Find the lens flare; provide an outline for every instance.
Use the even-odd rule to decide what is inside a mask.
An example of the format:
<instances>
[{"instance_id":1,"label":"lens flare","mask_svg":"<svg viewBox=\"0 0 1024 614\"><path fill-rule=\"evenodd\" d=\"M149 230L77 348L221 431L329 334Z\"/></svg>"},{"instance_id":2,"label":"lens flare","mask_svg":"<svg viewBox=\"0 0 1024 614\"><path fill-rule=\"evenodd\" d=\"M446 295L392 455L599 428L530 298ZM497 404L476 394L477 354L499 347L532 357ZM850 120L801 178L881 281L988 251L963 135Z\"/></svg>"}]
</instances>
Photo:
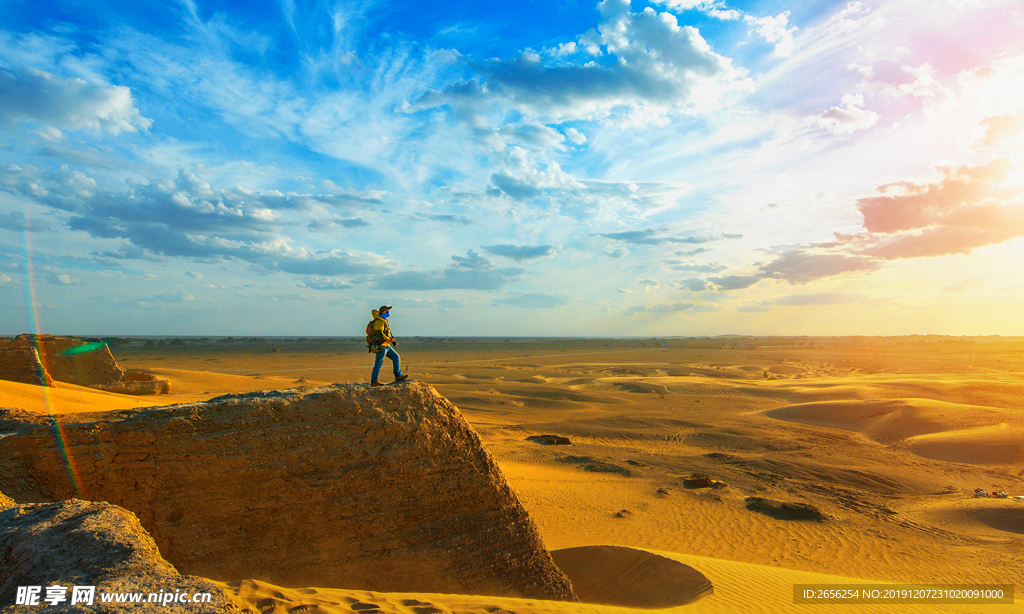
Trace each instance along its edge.
<instances>
[{"instance_id":1,"label":"lens flare","mask_svg":"<svg viewBox=\"0 0 1024 614\"><path fill-rule=\"evenodd\" d=\"M33 335L35 346L41 360L45 360L45 350L38 337L43 334L39 313L39 303L36 296L36 287L32 261L31 223L29 211L26 207L25 216L25 272L26 304L28 308L30 330ZM53 431L55 444L63 459L75 496L81 498L83 493L80 477L73 458L72 450L67 444L67 436L57 417L49 387L40 386Z\"/></svg>"},{"instance_id":2,"label":"lens flare","mask_svg":"<svg viewBox=\"0 0 1024 614\"><path fill-rule=\"evenodd\" d=\"M102 342L92 342L64 350L61 354L63 356L70 356L95 351L107 347L106 343Z\"/></svg>"}]
</instances>

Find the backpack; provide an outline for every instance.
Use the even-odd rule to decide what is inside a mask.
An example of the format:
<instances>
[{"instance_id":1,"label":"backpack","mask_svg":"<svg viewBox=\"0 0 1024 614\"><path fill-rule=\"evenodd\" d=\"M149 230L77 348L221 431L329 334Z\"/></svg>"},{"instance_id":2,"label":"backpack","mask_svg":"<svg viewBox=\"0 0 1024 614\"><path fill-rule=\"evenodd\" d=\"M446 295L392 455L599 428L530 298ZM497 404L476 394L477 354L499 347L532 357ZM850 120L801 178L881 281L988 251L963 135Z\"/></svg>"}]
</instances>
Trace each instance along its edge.
<instances>
[{"instance_id":1,"label":"backpack","mask_svg":"<svg viewBox=\"0 0 1024 614\"><path fill-rule=\"evenodd\" d=\"M366 328L366 342L368 350L368 353L379 353L383 348L378 337L377 331L374 330L374 320L372 318Z\"/></svg>"}]
</instances>

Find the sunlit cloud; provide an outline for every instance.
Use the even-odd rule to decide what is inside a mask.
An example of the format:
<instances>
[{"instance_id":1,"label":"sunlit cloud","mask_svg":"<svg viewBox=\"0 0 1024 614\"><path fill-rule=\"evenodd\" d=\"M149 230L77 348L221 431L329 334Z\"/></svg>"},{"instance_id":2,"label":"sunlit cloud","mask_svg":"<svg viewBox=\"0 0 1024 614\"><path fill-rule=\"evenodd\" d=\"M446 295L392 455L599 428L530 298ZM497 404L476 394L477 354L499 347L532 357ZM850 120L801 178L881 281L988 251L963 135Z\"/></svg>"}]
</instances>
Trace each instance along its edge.
<instances>
[{"instance_id":1,"label":"sunlit cloud","mask_svg":"<svg viewBox=\"0 0 1024 614\"><path fill-rule=\"evenodd\" d=\"M142 117L135 106L129 88L122 86L92 85L81 79L68 79L31 68L25 68L15 73L0 69L0 125L21 122L35 121L44 124L47 136L58 141L62 136L59 129L71 129L92 128L113 134L149 128L153 120Z\"/></svg>"},{"instance_id":2,"label":"sunlit cloud","mask_svg":"<svg viewBox=\"0 0 1024 614\"><path fill-rule=\"evenodd\" d=\"M769 330L780 323L812 334L822 327L869 333L923 295L931 298L948 332L970 323L977 306L1024 299L1009 262L1022 257L1024 165L1024 51L1013 1L957 2L937 11L917 0L734 5L726 0L595 1L557 7L567 19L536 21L549 7L503 15L500 27L488 5L475 6L469 22L443 5L428 14L399 2L390 13L366 5L283 2L240 9L191 1L114 14L98 6L95 21L25 4L38 27L21 27L16 20L0 28L0 247L5 305L25 301L19 290L31 256L40 295L63 327L114 330L142 319L111 321L96 301L108 294L128 311L141 305L184 333L231 306L247 330L311 327L386 298L407 306L411 331L497 334L491 316L511 334L550 333L548 321L527 310L573 311L561 334L648 334L659 321L678 334ZM310 316L295 324L272 313L301 306ZM1013 320L992 316L986 330L1020 329ZM825 317L833 309L855 308L864 320Z\"/></svg>"}]
</instances>

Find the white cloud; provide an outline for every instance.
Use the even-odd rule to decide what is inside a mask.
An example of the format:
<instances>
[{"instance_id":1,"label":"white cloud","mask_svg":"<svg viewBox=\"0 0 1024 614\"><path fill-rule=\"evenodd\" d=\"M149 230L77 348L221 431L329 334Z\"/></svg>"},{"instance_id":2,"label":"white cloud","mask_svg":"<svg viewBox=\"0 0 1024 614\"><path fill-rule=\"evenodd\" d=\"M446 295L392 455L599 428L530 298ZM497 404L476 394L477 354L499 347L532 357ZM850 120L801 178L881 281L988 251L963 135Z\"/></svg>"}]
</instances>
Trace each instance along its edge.
<instances>
[{"instance_id":1,"label":"white cloud","mask_svg":"<svg viewBox=\"0 0 1024 614\"><path fill-rule=\"evenodd\" d=\"M585 186L569 174L562 170L558 163L552 161L542 168L537 168L526 151L518 147L511 147L506 158L506 167L492 174L491 181L497 190L517 200L528 200L540 196L547 189L581 189Z\"/></svg>"},{"instance_id":2,"label":"white cloud","mask_svg":"<svg viewBox=\"0 0 1024 614\"><path fill-rule=\"evenodd\" d=\"M598 27L579 36L577 42L591 57L585 61L546 63L539 55L526 51L511 60L492 60L479 66L477 77L457 82L441 90L430 90L417 101L413 110L450 104L462 117L480 121L478 114L500 100L529 117L545 123L558 123L574 119L596 119L642 112L632 118L663 122L666 112L704 112L720 107L730 92L753 90L753 82L727 58L715 53L695 27L679 25L675 16L649 7L640 12L631 12L628 0L606 0L598 5L603 21Z\"/></svg>"},{"instance_id":3,"label":"white cloud","mask_svg":"<svg viewBox=\"0 0 1024 614\"><path fill-rule=\"evenodd\" d=\"M713 17L724 20L735 20L740 19L744 14L740 11L726 8L725 4L719 0L713 0L709 1L701 0L655 0L656 3L665 6L674 11L679 12L687 10L696 10Z\"/></svg>"},{"instance_id":4,"label":"white cloud","mask_svg":"<svg viewBox=\"0 0 1024 614\"><path fill-rule=\"evenodd\" d=\"M45 281L51 284L58 285L67 285L65 286L81 285L82 283L79 279L74 278L67 274L57 273L49 273L44 276Z\"/></svg>"},{"instance_id":5,"label":"white cloud","mask_svg":"<svg viewBox=\"0 0 1024 614\"><path fill-rule=\"evenodd\" d=\"M797 49L792 35L799 29L795 26L789 27L788 17L790 11L786 11L774 17L769 16L757 18L749 15L745 17L746 22L755 27L754 31L767 42L775 45L773 56L782 58L788 57Z\"/></svg>"},{"instance_id":6,"label":"white cloud","mask_svg":"<svg viewBox=\"0 0 1024 614\"><path fill-rule=\"evenodd\" d=\"M936 80L932 75L933 69L929 64L924 63L917 67L904 66L903 70L916 78L913 82L900 84L898 88L900 92L923 100L925 112L931 114L948 108L955 100L955 94Z\"/></svg>"},{"instance_id":7,"label":"white cloud","mask_svg":"<svg viewBox=\"0 0 1024 614\"><path fill-rule=\"evenodd\" d=\"M9 275L0 273L0 285L2 285L10 282L12 278Z\"/></svg>"},{"instance_id":8,"label":"white cloud","mask_svg":"<svg viewBox=\"0 0 1024 614\"><path fill-rule=\"evenodd\" d=\"M91 128L115 134L125 131L147 130L151 125L153 120L142 117L134 104L129 88L122 86L92 85L81 79L69 79L31 68L16 72L0 71L0 124L9 124L19 122L36 121L48 126L47 138L56 139L61 137L59 129Z\"/></svg>"},{"instance_id":9,"label":"white cloud","mask_svg":"<svg viewBox=\"0 0 1024 614\"><path fill-rule=\"evenodd\" d=\"M862 94L848 94L841 97L842 106L834 106L811 118L811 122L837 135L848 135L871 127L878 121L879 117L876 113L863 109L864 101Z\"/></svg>"},{"instance_id":10,"label":"white cloud","mask_svg":"<svg viewBox=\"0 0 1024 614\"><path fill-rule=\"evenodd\" d=\"M655 279L639 279L638 283L648 292L660 289L659 282Z\"/></svg>"},{"instance_id":11,"label":"white cloud","mask_svg":"<svg viewBox=\"0 0 1024 614\"><path fill-rule=\"evenodd\" d=\"M587 137L579 131L575 129L570 127L565 130L565 136L572 142L577 145L581 145L587 142Z\"/></svg>"}]
</instances>

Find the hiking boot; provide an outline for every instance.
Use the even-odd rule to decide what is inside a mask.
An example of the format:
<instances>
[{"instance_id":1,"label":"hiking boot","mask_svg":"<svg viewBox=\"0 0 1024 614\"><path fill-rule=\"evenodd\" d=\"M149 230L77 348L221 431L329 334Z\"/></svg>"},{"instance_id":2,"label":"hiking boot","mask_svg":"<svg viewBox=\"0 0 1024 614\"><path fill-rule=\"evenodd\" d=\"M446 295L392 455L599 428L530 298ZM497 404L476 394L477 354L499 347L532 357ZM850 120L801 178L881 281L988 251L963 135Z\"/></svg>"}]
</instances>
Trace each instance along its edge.
<instances>
[{"instance_id":1,"label":"hiking boot","mask_svg":"<svg viewBox=\"0 0 1024 614\"><path fill-rule=\"evenodd\" d=\"M406 374L404 374L402 375L395 376L395 380L396 382L404 380L410 377Z\"/></svg>"},{"instance_id":2,"label":"hiking boot","mask_svg":"<svg viewBox=\"0 0 1024 614\"><path fill-rule=\"evenodd\" d=\"M370 385L372 386L370 387L383 386L384 384L378 381L371 381Z\"/></svg>"}]
</instances>

